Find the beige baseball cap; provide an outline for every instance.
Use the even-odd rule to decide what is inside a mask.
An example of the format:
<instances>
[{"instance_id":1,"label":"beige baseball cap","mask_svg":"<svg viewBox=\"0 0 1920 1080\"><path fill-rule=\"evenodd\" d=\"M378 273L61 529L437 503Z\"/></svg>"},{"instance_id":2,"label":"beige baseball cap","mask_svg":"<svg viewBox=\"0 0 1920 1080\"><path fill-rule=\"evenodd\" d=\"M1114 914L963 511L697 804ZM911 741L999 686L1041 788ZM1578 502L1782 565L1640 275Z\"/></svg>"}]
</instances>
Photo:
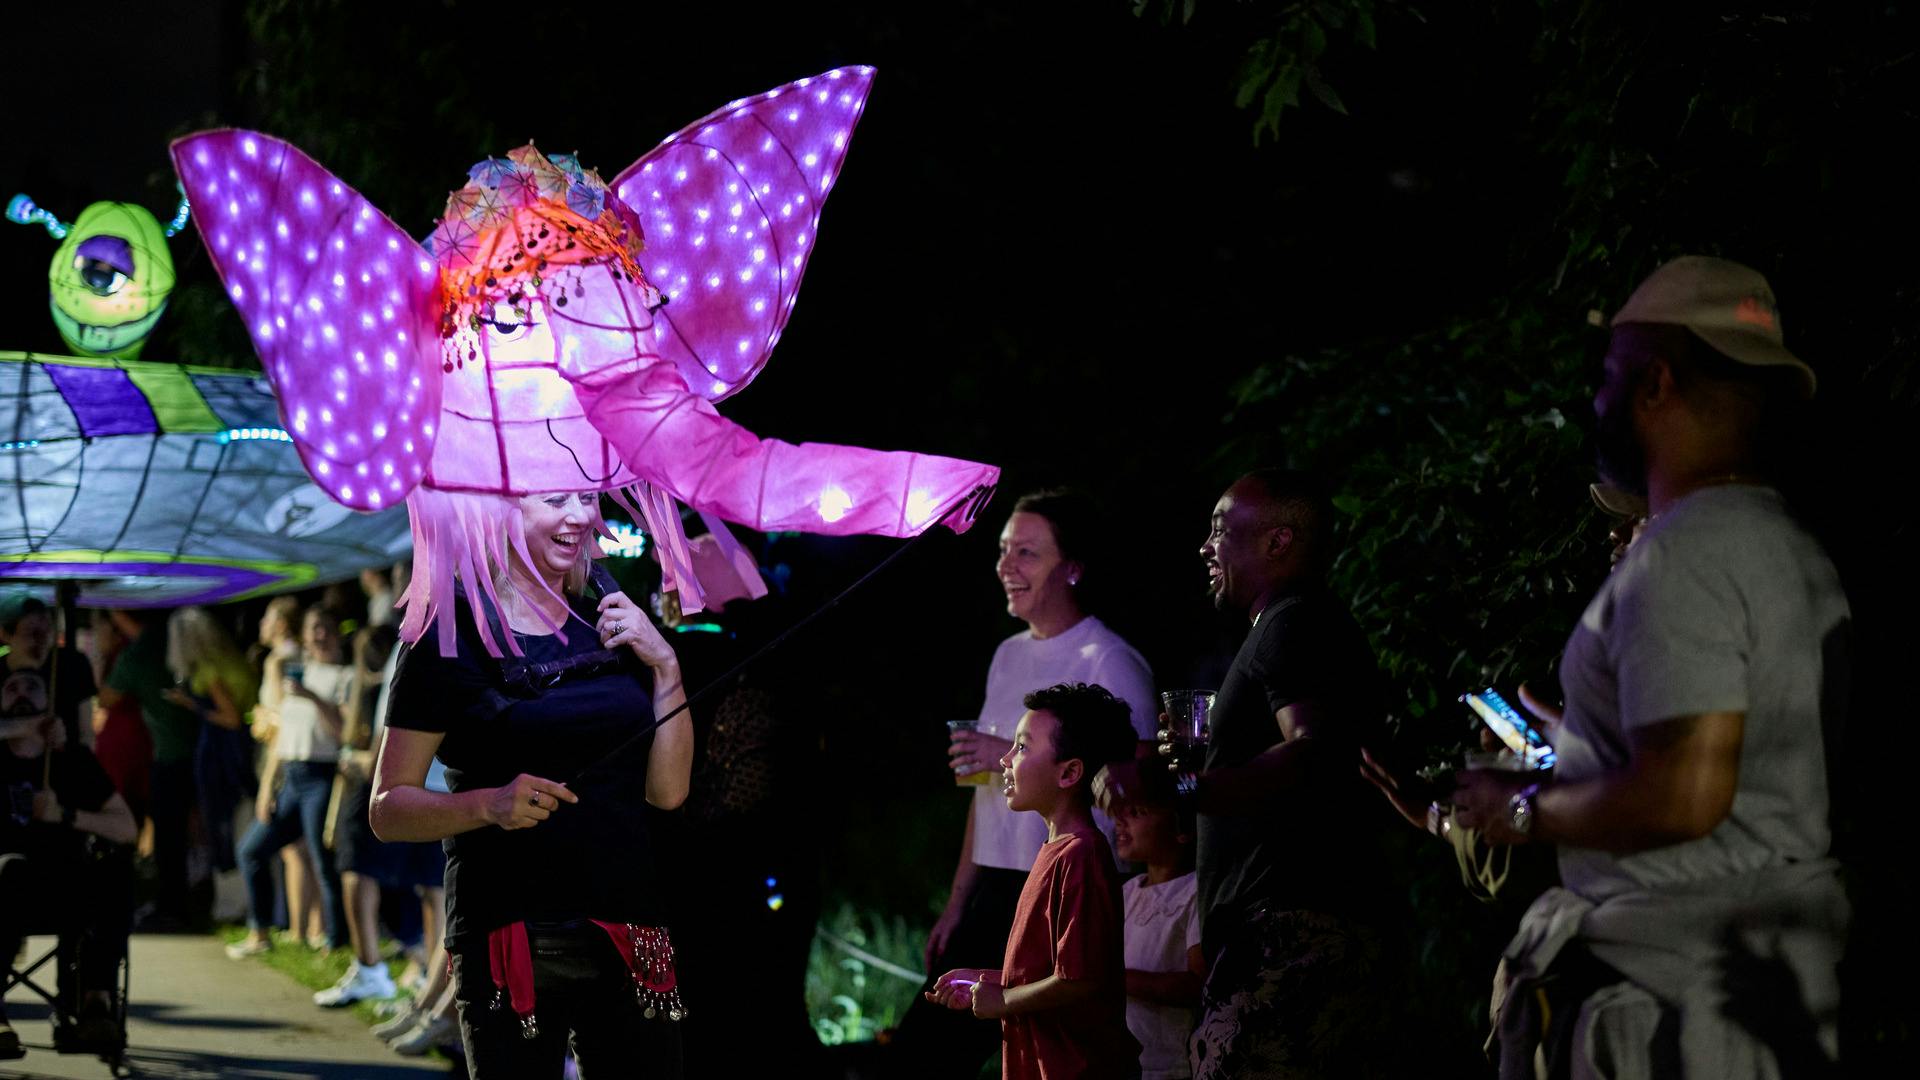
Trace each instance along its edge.
<instances>
[{"instance_id":1,"label":"beige baseball cap","mask_svg":"<svg viewBox=\"0 0 1920 1080\"><path fill-rule=\"evenodd\" d=\"M1649 508L1646 499L1613 485L1604 483L1594 483L1589 486L1590 496L1597 507L1611 516L1624 519L1647 517Z\"/></svg>"},{"instance_id":2,"label":"beige baseball cap","mask_svg":"<svg viewBox=\"0 0 1920 1080\"><path fill-rule=\"evenodd\" d=\"M1645 279L1611 320L1612 326L1624 323L1659 323L1683 326L1725 356L1742 364L1793 368L1799 375L1802 396L1812 398L1817 380L1812 368L1785 348L1776 300L1765 278L1755 270L1730 260L1704 256L1682 256L1662 265Z\"/></svg>"}]
</instances>

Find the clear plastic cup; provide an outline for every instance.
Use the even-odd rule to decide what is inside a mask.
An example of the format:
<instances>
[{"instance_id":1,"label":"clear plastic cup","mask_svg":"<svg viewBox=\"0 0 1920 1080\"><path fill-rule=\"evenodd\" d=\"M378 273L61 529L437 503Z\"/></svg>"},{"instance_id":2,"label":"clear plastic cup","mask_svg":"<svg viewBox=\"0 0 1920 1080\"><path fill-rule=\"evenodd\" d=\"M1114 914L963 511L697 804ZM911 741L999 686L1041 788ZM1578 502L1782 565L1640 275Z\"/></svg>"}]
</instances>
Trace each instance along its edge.
<instances>
[{"instance_id":1,"label":"clear plastic cup","mask_svg":"<svg viewBox=\"0 0 1920 1080\"><path fill-rule=\"evenodd\" d=\"M1203 755L1210 739L1210 720L1216 697L1216 691L1200 689L1165 690L1161 695L1168 726L1163 731L1163 749L1185 767L1195 767Z\"/></svg>"},{"instance_id":2,"label":"clear plastic cup","mask_svg":"<svg viewBox=\"0 0 1920 1080\"><path fill-rule=\"evenodd\" d=\"M996 770L990 767L964 775L956 775L956 784L962 786L979 786L989 784ZM977 731L978 720L957 720L946 722L951 735L964 731L969 732Z\"/></svg>"}]
</instances>

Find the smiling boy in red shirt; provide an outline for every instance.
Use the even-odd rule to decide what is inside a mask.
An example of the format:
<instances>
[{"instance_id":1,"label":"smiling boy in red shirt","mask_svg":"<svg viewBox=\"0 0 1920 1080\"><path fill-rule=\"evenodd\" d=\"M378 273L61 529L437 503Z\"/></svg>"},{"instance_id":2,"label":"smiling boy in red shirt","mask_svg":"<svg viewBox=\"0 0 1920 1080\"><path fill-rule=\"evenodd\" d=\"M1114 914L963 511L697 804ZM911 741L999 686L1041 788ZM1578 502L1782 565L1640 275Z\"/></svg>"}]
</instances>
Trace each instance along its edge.
<instances>
[{"instance_id":1,"label":"smiling boy in red shirt","mask_svg":"<svg viewBox=\"0 0 1920 1080\"><path fill-rule=\"evenodd\" d=\"M941 1004L1003 1023L1002 1075L1010 1080L1137 1077L1139 1045L1126 1027L1121 882L1110 848L1092 819L1091 779L1104 764L1133 757L1137 736L1130 723L1128 707L1099 686L1063 684L1028 694L1012 747L1000 761L1009 808L1037 812L1048 822L1049 838L1037 857L1019 901L1002 970L957 969L940 976L928 997Z\"/></svg>"}]
</instances>

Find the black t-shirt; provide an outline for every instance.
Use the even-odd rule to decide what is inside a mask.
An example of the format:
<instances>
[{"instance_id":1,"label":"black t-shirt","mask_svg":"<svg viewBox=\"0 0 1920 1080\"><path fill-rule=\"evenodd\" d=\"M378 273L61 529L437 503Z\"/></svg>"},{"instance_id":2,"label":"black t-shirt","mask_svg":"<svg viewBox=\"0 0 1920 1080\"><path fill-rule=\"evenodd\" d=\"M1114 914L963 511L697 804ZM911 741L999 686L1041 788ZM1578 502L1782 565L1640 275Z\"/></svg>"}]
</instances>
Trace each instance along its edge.
<instances>
[{"instance_id":1,"label":"black t-shirt","mask_svg":"<svg viewBox=\"0 0 1920 1080\"><path fill-rule=\"evenodd\" d=\"M441 657L436 626L429 626L417 644L403 648L392 684L387 723L392 728L445 733L438 751L453 793L503 786L522 773L565 783L581 801L563 805L538 826L511 831L488 825L445 840L449 943L466 941L514 921L590 918L655 926L665 921L654 874L644 790L650 735L608 761L602 760L653 720L650 674L625 648L616 667L588 666L557 680L508 681L503 662L485 652L464 600L438 617L457 619L457 656ZM575 598L573 608L587 622L569 621L565 644L555 635L516 635L529 666L552 665L599 650L593 601Z\"/></svg>"},{"instance_id":2,"label":"black t-shirt","mask_svg":"<svg viewBox=\"0 0 1920 1080\"><path fill-rule=\"evenodd\" d=\"M37 669L11 669L0 663L0 718L41 715L47 711L49 683L54 683L54 709L66 728L69 746L81 745L80 706L85 700L96 695L97 690L91 665L77 652L71 649L57 649L49 659ZM56 663L58 667L58 678L53 677Z\"/></svg>"},{"instance_id":3,"label":"black t-shirt","mask_svg":"<svg viewBox=\"0 0 1920 1080\"><path fill-rule=\"evenodd\" d=\"M1198 900L1208 952L1253 909L1314 910L1363 919L1374 917L1386 888L1378 840L1390 823L1378 812L1383 801L1358 774L1360 747L1373 744L1383 718L1380 679L1369 643L1343 604L1327 590L1316 588L1281 598L1267 608L1238 651L1216 699L1204 768L1244 765L1283 740L1275 713L1297 702L1312 701L1318 718L1304 780L1287 791L1272 813L1255 816L1198 815L1196 845Z\"/></svg>"},{"instance_id":4,"label":"black t-shirt","mask_svg":"<svg viewBox=\"0 0 1920 1080\"><path fill-rule=\"evenodd\" d=\"M44 763L40 754L22 758L0 743L0 791L4 791L4 805L0 805L0 853L23 853L36 858L63 858L76 856L82 851L84 834L58 823L36 821L32 817L33 796L42 788ZM60 806L78 811L99 812L115 793L114 784L87 748L71 744L53 753L50 765L50 785Z\"/></svg>"}]
</instances>

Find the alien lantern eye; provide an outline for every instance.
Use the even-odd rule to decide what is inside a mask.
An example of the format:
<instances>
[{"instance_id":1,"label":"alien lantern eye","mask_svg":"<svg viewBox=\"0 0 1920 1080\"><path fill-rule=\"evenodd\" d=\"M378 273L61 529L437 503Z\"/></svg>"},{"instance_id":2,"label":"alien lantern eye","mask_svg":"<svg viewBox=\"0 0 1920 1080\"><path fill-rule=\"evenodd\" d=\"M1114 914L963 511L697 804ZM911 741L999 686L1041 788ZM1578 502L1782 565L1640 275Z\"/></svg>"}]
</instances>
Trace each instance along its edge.
<instances>
[{"instance_id":1,"label":"alien lantern eye","mask_svg":"<svg viewBox=\"0 0 1920 1080\"><path fill-rule=\"evenodd\" d=\"M104 260L79 255L75 261L75 268L81 281L88 290L98 296L105 297L115 294L123 288L128 280L127 275Z\"/></svg>"}]
</instances>

